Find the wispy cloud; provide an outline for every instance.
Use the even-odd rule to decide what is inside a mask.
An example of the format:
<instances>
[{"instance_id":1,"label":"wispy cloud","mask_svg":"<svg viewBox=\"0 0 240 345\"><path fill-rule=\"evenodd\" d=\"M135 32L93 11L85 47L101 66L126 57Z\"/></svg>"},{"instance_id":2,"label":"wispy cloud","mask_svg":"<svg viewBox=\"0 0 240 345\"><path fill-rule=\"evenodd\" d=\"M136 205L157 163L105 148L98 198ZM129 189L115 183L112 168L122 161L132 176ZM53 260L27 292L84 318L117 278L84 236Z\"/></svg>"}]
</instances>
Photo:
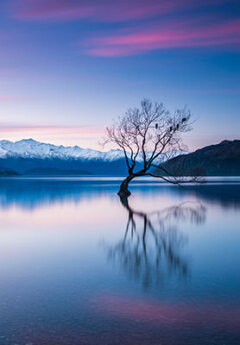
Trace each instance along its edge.
<instances>
[{"instance_id":1,"label":"wispy cloud","mask_svg":"<svg viewBox=\"0 0 240 345\"><path fill-rule=\"evenodd\" d=\"M82 134L87 133L92 133L94 134L103 132L101 131L103 130L96 128L92 127L80 126L68 126L48 125L34 125L16 124L4 123L6 122L0 124L0 130L10 130L8 131L15 130L13 131L18 130L20 131L25 130L33 131L32 130L42 131L46 131L46 130L50 131L54 131L55 130L61 132L77 132Z\"/></svg>"},{"instance_id":2,"label":"wispy cloud","mask_svg":"<svg viewBox=\"0 0 240 345\"><path fill-rule=\"evenodd\" d=\"M53 143L59 145L79 145L83 147L92 147L97 149L101 148L99 144L100 140L104 134L104 128L100 128L87 126L67 126L45 125L28 125L22 124L0 123L0 134L1 138L6 140L15 141L23 139L32 138L39 141Z\"/></svg>"},{"instance_id":3,"label":"wispy cloud","mask_svg":"<svg viewBox=\"0 0 240 345\"><path fill-rule=\"evenodd\" d=\"M88 46L86 52L91 55L106 57L124 56L133 55L155 50L177 48L214 46L221 45L236 45L240 43L240 20L234 20L218 23L213 23L209 20L208 24L199 22L191 20L177 20L170 22L165 22L153 23L147 26L142 26L126 29L126 28L119 30L114 33L96 37L88 40L84 44Z\"/></svg>"},{"instance_id":4,"label":"wispy cloud","mask_svg":"<svg viewBox=\"0 0 240 345\"><path fill-rule=\"evenodd\" d=\"M202 0L201 2L198 0L163 0L159 1L153 0L130 0L115 1L109 0L57 0L12 0L10 8L13 17L22 20L28 20L32 21L37 20L48 20L67 21L79 19L91 19L97 21L105 21L109 22L118 21L124 21L128 20L146 18L177 11L187 9L191 9L195 7L201 7L229 2L229 0ZM236 0L230 0L234 2Z\"/></svg>"},{"instance_id":5,"label":"wispy cloud","mask_svg":"<svg viewBox=\"0 0 240 345\"><path fill-rule=\"evenodd\" d=\"M223 18L217 11L220 5L230 6L238 1L236 0L158 0L130 0L115 1L109 0L11 0L10 5L11 16L18 20L29 21L47 21L60 22L76 20L90 20L94 22L115 22L114 26L105 26L106 34L89 38L85 44L87 54L102 57L112 57L134 55L155 50L188 47L200 47L228 45L236 45L240 43L240 20L232 17L232 20ZM119 22L126 22L124 27L120 26Z\"/></svg>"}]
</instances>

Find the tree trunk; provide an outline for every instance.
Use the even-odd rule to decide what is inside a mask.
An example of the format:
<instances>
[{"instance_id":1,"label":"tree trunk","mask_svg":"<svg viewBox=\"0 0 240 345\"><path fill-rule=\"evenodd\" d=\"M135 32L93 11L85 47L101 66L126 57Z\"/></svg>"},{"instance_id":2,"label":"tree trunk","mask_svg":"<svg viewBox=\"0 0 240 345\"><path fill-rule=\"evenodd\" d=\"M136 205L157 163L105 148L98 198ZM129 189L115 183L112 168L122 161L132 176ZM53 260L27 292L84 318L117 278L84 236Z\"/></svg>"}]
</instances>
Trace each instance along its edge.
<instances>
[{"instance_id":1,"label":"tree trunk","mask_svg":"<svg viewBox=\"0 0 240 345\"><path fill-rule=\"evenodd\" d=\"M127 176L122 182L120 186L120 188L118 194L121 197L128 197L132 194L131 193L128 189L128 186L130 182L135 176L134 174Z\"/></svg>"},{"instance_id":2,"label":"tree trunk","mask_svg":"<svg viewBox=\"0 0 240 345\"><path fill-rule=\"evenodd\" d=\"M141 176L142 176L146 173L143 171L139 171L141 172L131 174L124 179L121 184L120 187L118 194L121 197L127 198L128 197L132 194L131 193L128 189L128 186L131 181L135 178Z\"/></svg>"}]
</instances>

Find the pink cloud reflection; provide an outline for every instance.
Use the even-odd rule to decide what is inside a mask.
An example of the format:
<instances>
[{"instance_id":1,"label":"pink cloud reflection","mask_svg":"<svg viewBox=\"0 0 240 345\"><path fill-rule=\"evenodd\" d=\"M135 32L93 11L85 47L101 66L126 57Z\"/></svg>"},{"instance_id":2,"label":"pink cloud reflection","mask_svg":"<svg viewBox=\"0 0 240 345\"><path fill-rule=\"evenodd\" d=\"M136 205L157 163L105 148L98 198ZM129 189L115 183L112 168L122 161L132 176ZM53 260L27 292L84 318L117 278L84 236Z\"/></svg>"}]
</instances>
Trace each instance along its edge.
<instances>
[{"instance_id":1,"label":"pink cloud reflection","mask_svg":"<svg viewBox=\"0 0 240 345\"><path fill-rule=\"evenodd\" d=\"M171 303L146 300L139 300L136 298L130 298L126 296L115 296L103 296L98 298L96 302L97 309L105 313L109 314L114 317L121 318L133 321L148 323L170 327L175 326L180 326L184 324L198 325L214 325L220 327L224 327L228 329L238 329L240 322L240 311L239 304L233 307L214 304L202 304L197 306L193 306L189 304Z\"/></svg>"}]
</instances>

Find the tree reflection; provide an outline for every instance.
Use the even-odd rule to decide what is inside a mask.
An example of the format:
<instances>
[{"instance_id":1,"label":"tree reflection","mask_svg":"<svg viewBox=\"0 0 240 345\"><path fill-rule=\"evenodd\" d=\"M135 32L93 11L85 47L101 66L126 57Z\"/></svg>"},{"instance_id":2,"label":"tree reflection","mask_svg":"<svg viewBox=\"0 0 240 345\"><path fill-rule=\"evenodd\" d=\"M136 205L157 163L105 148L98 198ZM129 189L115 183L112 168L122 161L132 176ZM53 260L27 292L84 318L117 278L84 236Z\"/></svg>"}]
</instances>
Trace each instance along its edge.
<instances>
[{"instance_id":1,"label":"tree reflection","mask_svg":"<svg viewBox=\"0 0 240 345\"><path fill-rule=\"evenodd\" d=\"M186 236L179 232L178 225L188 221L197 224L204 223L206 215L206 209L200 202L185 202L172 207L147 213L142 211L137 211L130 206L127 198L121 198L121 203L128 212L128 219L124 236L122 240L112 247L107 248L108 254L108 258L115 261L120 264L129 275L139 281L146 287L155 283L160 284L166 276L170 276L174 273L182 277L186 277L188 273L188 266L187 259L182 256L182 249L187 241Z\"/></svg>"}]
</instances>

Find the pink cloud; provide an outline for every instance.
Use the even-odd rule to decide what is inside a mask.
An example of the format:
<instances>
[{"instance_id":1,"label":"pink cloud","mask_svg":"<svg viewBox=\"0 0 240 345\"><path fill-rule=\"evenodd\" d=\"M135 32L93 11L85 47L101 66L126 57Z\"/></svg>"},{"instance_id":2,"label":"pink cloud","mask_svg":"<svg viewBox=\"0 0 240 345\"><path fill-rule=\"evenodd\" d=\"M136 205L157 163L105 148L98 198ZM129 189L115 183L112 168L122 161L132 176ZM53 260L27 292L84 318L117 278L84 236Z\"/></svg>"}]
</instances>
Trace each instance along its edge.
<instances>
[{"instance_id":1,"label":"pink cloud","mask_svg":"<svg viewBox=\"0 0 240 345\"><path fill-rule=\"evenodd\" d=\"M50 20L70 20L79 18L83 18L91 16L95 11L95 7L83 1L78 2L70 0L57 0L59 1L51 0L14 0L10 8L12 12L13 17L23 20L43 20L41 19Z\"/></svg>"},{"instance_id":2,"label":"pink cloud","mask_svg":"<svg viewBox=\"0 0 240 345\"><path fill-rule=\"evenodd\" d=\"M211 18L206 16L210 7L215 8L222 4L233 4L239 0L160 0L130 0L115 1L111 0L11 0L10 10L12 17L20 20L31 21L40 21L44 20L53 21L90 20L96 22L116 22L136 20L142 20L155 17L155 22L148 24L146 22L132 23L126 28L90 39L85 43L86 49L86 53L90 55L104 57L110 57L134 55L154 50L187 47L200 47L232 44L236 45L240 43L240 22L236 19L225 23L222 18L218 18L217 11ZM184 19L166 20L164 15L169 14L173 14L179 18L179 12L185 13ZM206 10L204 16L198 11L193 11L200 8Z\"/></svg>"},{"instance_id":3,"label":"pink cloud","mask_svg":"<svg viewBox=\"0 0 240 345\"><path fill-rule=\"evenodd\" d=\"M32 133L45 134L49 133L70 135L72 134L87 135L87 136L91 135L93 136L98 135L102 135L104 134L104 130L100 128L89 127L79 126L70 126L38 125L12 125L3 123L1 124L0 122L0 132L5 132L9 133L13 132L28 133ZM0 98L1 100L1 96L0 94Z\"/></svg>"},{"instance_id":4,"label":"pink cloud","mask_svg":"<svg viewBox=\"0 0 240 345\"><path fill-rule=\"evenodd\" d=\"M133 1L125 0L120 1L104 0L101 1L97 0L13 0L10 7L11 12L13 17L23 20L57 20L66 21L86 18L98 21L106 21L110 22L115 21L122 21L134 19L146 18L163 14L191 8L223 3L229 0L202 0L201 2L198 0L163 0L159 1L153 0L131 0Z\"/></svg>"},{"instance_id":5,"label":"pink cloud","mask_svg":"<svg viewBox=\"0 0 240 345\"><path fill-rule=\"evenodd\" d=\"M0 134L1 138L6 140L15 141L23 139L32 138L38 141L43 142L52 143L58 145L72 146L77 145L87 148L90 147L97 149L101 149L101 145L99 143L105 132L104 128L100 128L88 126L71 126L39 125L28 125L22 124L0 123Z\"/></svg>"},{"instance_id":6,"label":"pink cloud","mask_svg":"<svg viewBox=\"0 0 240 345\"><path fill-rule=\"evenodd\" d=\"M206 25L201 24L197 20L193 21L191 20L179 21L175 21L171 23L162 22L158 25L153 23L150 27L142 27L119 30L114 34L93 38L84 43L89 46L86 51L91 55L106 57L112 57L139 54L144 52L163 49L187 47L200 47L222 45L236 44L240 43L240 21L238 20L221 23L210 24Z\"/></svg>"}]
</instances>

